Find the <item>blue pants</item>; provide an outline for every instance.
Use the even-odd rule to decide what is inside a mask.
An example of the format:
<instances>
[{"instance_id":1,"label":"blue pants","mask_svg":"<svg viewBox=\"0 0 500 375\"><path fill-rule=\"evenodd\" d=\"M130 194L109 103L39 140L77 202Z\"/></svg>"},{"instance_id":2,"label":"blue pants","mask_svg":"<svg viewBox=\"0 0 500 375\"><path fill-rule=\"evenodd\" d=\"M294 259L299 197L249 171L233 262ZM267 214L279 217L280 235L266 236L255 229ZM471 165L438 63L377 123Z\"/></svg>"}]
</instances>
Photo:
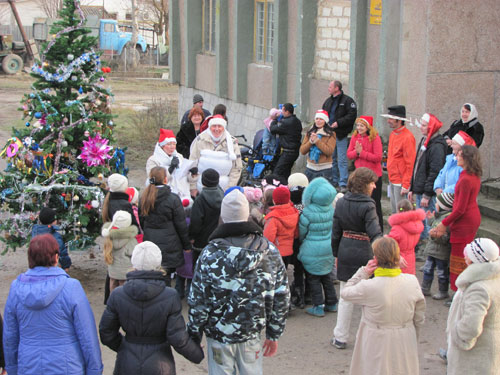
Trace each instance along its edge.
<instances>
[{"instance_id":1,"label":"blue pants","mask_svg":"<svg viewBox=\"0 0 500 375\"><path fill-rule=\"evenodd\" d=\"M421 207L421 202L423 195L421 194L415 194L417 208L421 208L426 212L434 212L435 210L435 196L430 199L427 207ZM421 240L427 239L429 237L429 233L430 227L426 218L423 221L424 226L424 230L421 234L420 239Z\"/></svg>"},{"instance_id":2,"label":"blue pants","mask_svg":"<svg viewBox=\"0 0 500 375\"><path fill-rule=\"evenodd\" d=\"M263 356L262 345L259 337L242 343L228 344L221 343L208 337L207 338L208 370L209 375L238 375L258 375L263 373L262 368L262 358Z\"/></svg>"},{"instance_id":3,"label":"blue pants","mask_svg":"<svg viewBox=\"0 0 500 375\"><path fill-rule=\"evenodd\" d=\"M348 168L347 151L349 142L348 137L344 137L346 138L336 140L336 146L334 152L332 156L332 178L334 186L346 187L348 179Z\"/></svg>"},{"instance_id":4,"label":"blue pants","mask_svg":"<svg viewBox=\"0 0 500 375\"><path fill-rule=\"evenodd\" d=\"M431 256L428 256L426 261L424 265L423 278L424 281L429 281L432 283L434 276L434 268L437 271L438 283L444 285L444 284L448 285L449 281L449 268L448 261L435 258Z\"/></svg>"},{"instance_id":5,"label":"blue pants","mask_svg":"<svg viewBox=\"0 0 500 375\"><path fill-rule=\"evenodd\" d=\"M332 169L328 168L320 170L315 170L307 168L306 167L305 174L309 181L310 182L315 178L319 177L323 177L328 180L331 184L333 184L332 177Z\"/></svg>"}]
</instances>

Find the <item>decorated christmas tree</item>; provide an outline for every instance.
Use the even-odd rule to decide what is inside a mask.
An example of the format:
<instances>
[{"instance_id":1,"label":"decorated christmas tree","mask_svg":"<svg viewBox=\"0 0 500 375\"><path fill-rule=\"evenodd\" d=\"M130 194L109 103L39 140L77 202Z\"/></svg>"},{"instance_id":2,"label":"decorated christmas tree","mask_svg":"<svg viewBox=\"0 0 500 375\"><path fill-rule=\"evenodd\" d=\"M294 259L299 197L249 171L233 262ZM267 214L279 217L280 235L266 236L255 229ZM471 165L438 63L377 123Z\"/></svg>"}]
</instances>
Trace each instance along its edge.
<instances>
[{"instance_id":1,"label":"decorated christmas tree","mask_svg":"<svg viewBox=\"0 0 500 375\"><path fill-rule=\"evenodd\" d=\"M97 38L89 36L90 30L84 27L84 16L77 0L64 0L64 6L60 13L60 21L56 22L50 33L56 36L42 47L43 53L33 66L31 75L35 80L31 88L21 101L25 124L21 129L13 129L13 134L1 152L0 156L7 159L7 168L0 176L0 197L3 212L0 227L4 234L0 238L6 245L6 250L27 244L30 239L31 227L36 223L38 213L42 207L47 206L56 210L61 232L70 249L83 248L93 245L100 231L100 211L104 197L104 178L112 173L127 173L124 163L124 150L112 147L114 122L110 109L111 92L103 87L106 72L110 72L109 68L101 66L100 56L97 50Z\"/></svg>"}]
</instances>

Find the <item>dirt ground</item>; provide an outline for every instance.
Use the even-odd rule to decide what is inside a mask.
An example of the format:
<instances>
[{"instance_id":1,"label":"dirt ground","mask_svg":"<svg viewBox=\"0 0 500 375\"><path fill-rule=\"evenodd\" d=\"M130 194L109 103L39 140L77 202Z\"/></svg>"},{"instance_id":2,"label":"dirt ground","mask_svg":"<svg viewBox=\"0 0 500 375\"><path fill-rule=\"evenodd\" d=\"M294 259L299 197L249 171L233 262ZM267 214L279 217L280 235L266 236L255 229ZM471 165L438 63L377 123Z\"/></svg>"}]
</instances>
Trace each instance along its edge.
<instances>
[{"instance_id":1,"label":"dirt ground","mask_svg":"<svg viewBox=\"0 0 500 375\"><path fill-rule=\"evenodd\" d=\"M288 318L285 331L279 342L278 354L274 357L264 359L264 372L270 374L303 375L306 371L309 375L332 374L348 374L357 329L362 311L358 307L354 312L350 333L351 337L346 350L338 350L330 345L337 314L328 314L323 318L310 317L302 310L295 310ZM427 297L426 325L420 333L419 344L420 374L446 374L446 366L437 355L438 349L446 345L445 332L448 308L444 306L442 301L435 301ZM104 309L103 300L103 288L106 275L106 268L98 246L94 251L96 258L91 260L87 251L74 251L70 253L73 263L69 274L82 283L94 312L97 325ZM0 74L0 147L10 135L8 131L14 122L19 120L21 114L16 109L22 96L29 86L29 77L25 76L8 77ZM143 80L140 84L143 89L137 91L137 83L128 91L125 85L109 79L111 85L119 85L119 89L115 91L115 99L114 108L123 107L133 108L139 110L150 102L153 97L172 98L175 94L163 92L157 88L157 82ZM19 249L0 257L0 307L3 312L10 285L17 275L27 270L26 249ZM174 352L178 374L203 374L207 372L206 359L199 365L192 364ZM104 374L112 374L116 354L103 345L102 352L104 367ZM129 171L130 186L142 186L145 176L144 168ZM145 149L148 153L153 151L154 145L148 145ZM187 306L183 300L185 318L187 315ZM0 160L0 168L5 167L5 162ZM437 287L436 281L433 286L433 293ZM155 90L150 89L151 84L155 84ZM422 265L417 262L417 269ZM417 272L420 279L422 274Z\"/></svg>"}]
</instances>

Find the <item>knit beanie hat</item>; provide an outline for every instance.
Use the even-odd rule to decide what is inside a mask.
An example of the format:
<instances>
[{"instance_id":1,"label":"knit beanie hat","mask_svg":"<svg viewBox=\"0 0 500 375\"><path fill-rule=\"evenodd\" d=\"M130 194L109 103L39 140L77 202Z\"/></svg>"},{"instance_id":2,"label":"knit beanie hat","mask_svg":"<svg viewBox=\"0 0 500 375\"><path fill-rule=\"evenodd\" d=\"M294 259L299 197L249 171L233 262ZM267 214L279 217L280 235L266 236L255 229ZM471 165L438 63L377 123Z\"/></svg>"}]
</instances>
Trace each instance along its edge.
<instances>
[{"instance_id":1,"label":"knit beanie hat","mask_svg":"<svg viewBox=\"0 0 500 375\"><path fill-rule=\"evenodd\" d=\"M204 101L203 97L199 94L195 94L193 97L193 104L197 104L196 103Z\"/></svg>"},{"instance_id":2,"label":"knit beanie hat","mask_svg":"<svg viewBox=\"0 0 500 375\"><path fill-rule=\"evenodd\" d=\"M142 270L147 271L154 270L158 269L161 265L162 259L162 254L160 249L157 245L149 241L145 241L135 246L131 259L132 266L136 270Z\"/></svg>"},{"instance_id":3,"label":"knit beanie hat","mask_svg":"<svg viewBox=\"0 0 500 375\"><path fill-rule=\"evenodd\" d=\"M139 197L139 193L137 189L133 187L128 187L125 192L129 195L128 201L133 204L136 205L138 204Z\"/></svg>"},{"instance_id":4,"label":"knit beanie hat","mask_svg":"<svg viewBox=\"0 0 500 375\"><path fill-rule=\"evenodd\" d=\"M160 133L158 141L159 146L163 146L169 143L174 142L172 143L177 143L176 138L172 130L168 129L160 129Z\"/></svg>"},{"instance_id":5,"label":"knit beanie hat","mask_svg":"<svg viewBox=\"0 0 500 375\"><path fill-rule=\"evenodd\" d=\"M274 189L273 194L273 200L276 205L280 205L289 203L290 201L290 192L288 188L286 187L281 186Z\"/></svg>"},{"instance_id":6,"label":"knit beanie hat","mask_svg":"<svg viewBox=\"0 0 500 375\"><path fill-rule=\"evenodd\" d=\"M220 175L219 174L215 169L209 168L202 172L202 185L206 187L216 187L219 183L219 179Z\"/></svg>"},{"instance_id":7,"label":"knit beanie hat","mask_svg":"<svg viewBox=\"0 0 500 375\"><path fill-rule=\"evenodd\" d=\"M108 237L110 234L110 230L114 227L121 229L129 227L132 223L132 218L130 213L126 211L120 210L113 215L113 218L111 223L110 226L102 230L102 233L101 233L103 237Z\"/></svg>"},{"instance_id":8,"label":"knit beanie hat","mask_svg":"<svg viewBox=\"0 0 500 375\"><path fill-rule=\"evenodd\" d=\"M429 142L433 135L439 131L443 124L442 123L437 117L432 114L428 113L426 113L421 117L421 122L425 122L428 123L428 127L426 139L424 143L421 147L421 150L424 151L426 150Z\"/></svg>"},{"instance_id":9,"label":"knit beanie hat","mask_svg":"<svg viewBox=\"0 0 500 375\"><path fill-rule=\"evenodd\" d=\"M256 203L260 201L263 195L261 188L248 186L243 188L244 190L244 194L247 199L249 203Z\"/></svg>"},{"instance_id":10,"label":"knit beanie hat","mask_svg":"<svg viewBox=\"0 0 500 375\"><path fill-rule=\"evenodd\" d=\"M445 211L451 211L453 207L454 198L454 194L452 193L442 193L436 196L436 202L440 210Z\"/></svg>"},{"instance_id":11,"label":"knit beanie hat","mask_svg":"<svg viewBox=\"0 0 500 375\"><path fill-rule=\"evenodd\" d=\"M224 196L228 195L228 194L234 190L237 190L244 194L244 189L242 187L238 186L233 186L229 188L224 192Z\"/></svg>"},{"instance_id":12,"label":"knit beanie hat","mask_svg":"<svg viewBox=\"0 0 500 375\"><path fill-rule=\"evenodd\" d=\"M473 138L471 137L465 132L461 130L451 139L456 142L461 146L468 145L476 146L476 144Z\"/></svg>"},{"instance_id":13,"label":"knit beanie hat","mask_svg":"<svg viewBox=\"0 0 500 375\"><path fill-rule=\"evenodd\" d=\"M48 207L43 207L45 208L42 208L39 214L39 219L41 224L46 225L52 224L55 220L56 214L55 210L52 209Z\"/></svg>"},{"instance_id":14,"label":"knit beanie hat","mask_svg":"<svg viewBox=\"0 0 500 375\"><path fill-rule=\"evenodd\" d=\"M268 117L264 119L264 123L267 129L269 130L270 128L270 124L271 124L273 120L277 119L281 114L281 110L276 108L271 108L269 112L269 117Z\"/></svg>"},{"instance_id":15,"label":"knit beanie hat","mask_svg":"<svg viewBox=\"0 0 500 375\"><path fill-rule=\"evenodd\" d=\"M120 174L116 173L111 175L108 178L108 185L110 192L120 192L124 193L128 187L128 179L124 176Z\"/></svg>"},{"instance_id":16,"label":"knit beanie hat","mask_svg":"<svg viewBox=\"0 0 500 375\"><path fill-rule=\"evenodd\" d=\"M329 116L327 111L323 110L317 110L315 115L315 119L319 118L324 120L327 125L329 121Z\"/></svg>"},{"instance_id":17,"label":"knit beanie hat","mask_svg":"<svg viewBox=\"0 0 500 375\"><path fill-rule=\"evenodd\" d=\"M481 263L492 262L497 260L499 256L499 248L493 240L486 238L476 238L469 244L465 246L464 253L473 263Z\"/></svg>"},{"instance_id":18,"label":"knit beanie hat","mask_svg":"<svg viewBox=\"0 0 500 375\"><path fill-rule=\"evenodd\" d=\"M288 186L291 191L296 187L303 187L303 188L307 187L309 183L308 179L305 174L301 173L292 173L288 178Z\"/></svg>"},{"instance_id":19,"label":"knit beanie hat","mask_svg":"<svg viewBox=\"0 0 500 375\"><path fill-rule=\"evenodd\" d=\"M236 189L237 190L233 190L223 198L221 208L221 212L220 217L224 223L239 222L243 222L248 221L249 215L250 214L249 207L249 203L244 194L240 191Z\"/></svg>"}]
</instances>

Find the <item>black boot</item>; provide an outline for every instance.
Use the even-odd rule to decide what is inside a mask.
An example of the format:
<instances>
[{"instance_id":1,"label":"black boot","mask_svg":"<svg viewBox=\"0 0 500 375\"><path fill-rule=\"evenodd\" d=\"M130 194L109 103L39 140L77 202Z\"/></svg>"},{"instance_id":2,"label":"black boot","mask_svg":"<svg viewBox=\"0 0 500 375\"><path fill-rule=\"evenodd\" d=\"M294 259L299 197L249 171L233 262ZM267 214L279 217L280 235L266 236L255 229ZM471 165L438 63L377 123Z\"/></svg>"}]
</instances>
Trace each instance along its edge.
<instances>
[{"instance_id":1,"label":"black boot","mask_svg":"<svg viewBox=\"0 0 500 375\"><path fill-rule=\"evenodd\" d=\"M432 280L425 280L425 278L422 282L421 289L424 296L429 296L431 295L430 290L432 284Z\"/></svg>"},{"instance_id":2,"label":"black boot","mask_svg":"<svg viewBox=\"0 0 500 375\"><path fill-rule=\"evenodd\" d=\"M439 282L439 290L438 292L431 297L436 300L441 300L449 298L448 287L448 283L443 283Z\"/></svg>"},{"instance_id":3,"label":"black boot","mask_svg":"<svg viewBox=\"0 0 500 375\"><path fill-rule=\"evenodd\" d=\"M298 287L297 286L296 291L298 295L297 302L296 306L301 309L304 309L305 307L304 294L304 287Z\"/></svg>"}]
</instances>

